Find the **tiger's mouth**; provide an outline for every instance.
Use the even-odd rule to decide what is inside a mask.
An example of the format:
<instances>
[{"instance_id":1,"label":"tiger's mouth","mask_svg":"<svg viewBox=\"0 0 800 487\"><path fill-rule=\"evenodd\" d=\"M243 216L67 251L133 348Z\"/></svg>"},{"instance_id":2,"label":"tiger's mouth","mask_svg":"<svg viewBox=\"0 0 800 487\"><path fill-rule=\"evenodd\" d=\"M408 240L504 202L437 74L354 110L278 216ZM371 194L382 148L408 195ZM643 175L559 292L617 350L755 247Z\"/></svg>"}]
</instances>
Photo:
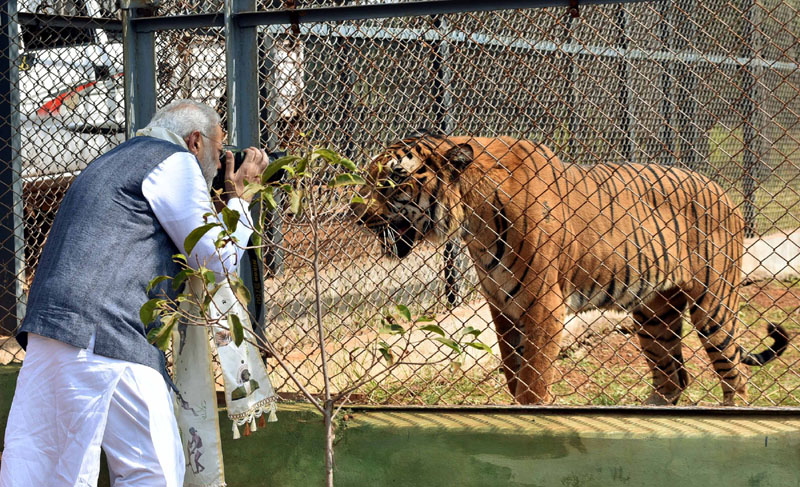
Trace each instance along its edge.
<instances>
[{"instance_id":1,"label":"tiger's mouth","mask_svg":"<svg viewBox=\"0 0 800 487\"><path fill-rule=\"evenodd\" d=\"M391 221L378 231L380 239L383 245L384 252L388 255L394 256L398 258L404 258L410 253L414 246L421 236L420 232L409 222L405 218Z\"/></svg>"}]
</instances>

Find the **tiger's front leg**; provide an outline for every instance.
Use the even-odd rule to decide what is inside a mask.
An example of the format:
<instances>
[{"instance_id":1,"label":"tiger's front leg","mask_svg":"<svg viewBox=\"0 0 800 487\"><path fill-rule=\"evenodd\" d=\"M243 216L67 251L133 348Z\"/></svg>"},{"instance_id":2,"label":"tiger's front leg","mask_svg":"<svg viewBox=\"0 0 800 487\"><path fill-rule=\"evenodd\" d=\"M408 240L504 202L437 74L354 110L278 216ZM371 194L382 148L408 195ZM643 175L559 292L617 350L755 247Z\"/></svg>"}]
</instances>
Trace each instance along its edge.
<instances>
[{"instance_id":1,"label":"tiger's front leg","mask_svg":"<svg viewBox=\"0 0 800 487\"><path fill-rule=\"evenodd\" d=\"M563 327L564 306L561 294L557 286L553 286L546 294L531 300L523 310L518 302L509 303L505 313L499 313L495 307L491 307L500 342L500 346L509 387L517 402L521 404L546 404L552 401L550 387L555 380L557 372L555 364L560 350L560 334ZM519 312L515 313L512 308L516 306ZM514 314L519 318L513 319Z\"/></svg>"}]
</instances>

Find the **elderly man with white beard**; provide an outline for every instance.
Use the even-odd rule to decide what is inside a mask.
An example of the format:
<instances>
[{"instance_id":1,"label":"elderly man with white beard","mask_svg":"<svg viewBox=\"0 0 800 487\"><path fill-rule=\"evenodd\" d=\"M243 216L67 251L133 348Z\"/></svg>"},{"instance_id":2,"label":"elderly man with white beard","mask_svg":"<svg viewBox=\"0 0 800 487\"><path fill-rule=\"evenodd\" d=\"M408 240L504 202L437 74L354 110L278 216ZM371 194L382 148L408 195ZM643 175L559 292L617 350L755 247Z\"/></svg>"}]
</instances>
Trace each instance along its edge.
<instances>
[{"instance_id":1,"label":"elderly man with white beard","mask_svg":"<svg viewBox=\"0 0 800 487\"><path fill-rule=\"evenodd\" d=\"M170 396L170 381L164 368L164 354L148 342L138 309L157 293L176 294L168 284L147 292L149 280L159 275L176 275L180 270L172 255L185 252L183 242L190 232L204 223L203 215L213 211L208 188L218 169L225 134L212 107L189 100L177 100L157 111L149 125L132 138L92 162L73 182L61 205L49 235L29 295L27 313L17 338L27 352L18 380L6 430L0 482L1 487L97 485L101 448L106 452L113 486L182 487L186 467ZM243 182L256 180L269 162L264 150L248 148L242 166L234 172L233 154L226 152L226 204L241 214L234 237L246 243L251 233ZM213 235L205 234L187 257L191 266L203 265L222 276L235 269L242 250L232 243L216 250Z\"/></svg>"}]
</instances>

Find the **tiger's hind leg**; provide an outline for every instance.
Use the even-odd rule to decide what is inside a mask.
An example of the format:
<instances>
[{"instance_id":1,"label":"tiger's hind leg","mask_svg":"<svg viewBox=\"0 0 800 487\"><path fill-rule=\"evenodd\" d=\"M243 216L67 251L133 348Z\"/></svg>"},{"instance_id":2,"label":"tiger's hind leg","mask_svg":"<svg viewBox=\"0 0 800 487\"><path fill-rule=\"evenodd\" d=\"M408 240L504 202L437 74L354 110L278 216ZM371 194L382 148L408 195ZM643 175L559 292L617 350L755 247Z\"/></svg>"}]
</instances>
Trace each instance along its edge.
<instances>
[{"instance_id":1,"label":"tiger's hind leg","mask_svg":"<svg viewBox=\"0 0 800 487\"><path fill-rule=\"evenodd\" d=\"M740 350L735 341L737 315L739 296L735 289L722 289L718 287L713 290L709 289L700 296L690 307L690 314L691 320L698 333L702 344L716 372L719 376L722 384L723 396L723 405L733 405L737 397L746 402L746 388L747 378L741 364ZM725 299L720 298L725 295Z\"/></svg>"},{"instance_id":2,"label":"tiger's hind leg","mask_svg":"<svg viewBox=\"0 0 800 487\"><path fill-rule=\"evenodd\" d=\"M652 374L654 390L644 403L648 405L660 405L675 404L688 383L688 375L685 368L681 345L683 316L687 301L686 295L677 290L673 292L660 293L633 312L633 317L638 326L637 335L642 349Z\"/></svg>"}]
</instances>

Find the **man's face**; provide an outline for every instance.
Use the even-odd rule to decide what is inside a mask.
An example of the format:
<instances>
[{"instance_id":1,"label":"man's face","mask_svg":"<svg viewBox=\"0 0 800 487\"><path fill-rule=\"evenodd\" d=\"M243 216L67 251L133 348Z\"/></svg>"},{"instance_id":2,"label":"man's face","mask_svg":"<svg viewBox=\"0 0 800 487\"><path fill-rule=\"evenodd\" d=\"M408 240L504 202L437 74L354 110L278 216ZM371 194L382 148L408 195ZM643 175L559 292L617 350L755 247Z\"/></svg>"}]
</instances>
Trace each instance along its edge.
<instances>
[{"instance_id":1,"label":"man's face","mask_svg":"<svg viewBox=\"0 0 800 487\"><path fill-rule=\"evenodd\" d=\"M223 148L225 138L225 134L223 130L220 126L216 126L212 134L203 134L201 148L198 154L195 154L200 165L203 176L210 188L213 180L218 170L221 166L220 161L220 154Z\"/></svg>"}]
</instances>

